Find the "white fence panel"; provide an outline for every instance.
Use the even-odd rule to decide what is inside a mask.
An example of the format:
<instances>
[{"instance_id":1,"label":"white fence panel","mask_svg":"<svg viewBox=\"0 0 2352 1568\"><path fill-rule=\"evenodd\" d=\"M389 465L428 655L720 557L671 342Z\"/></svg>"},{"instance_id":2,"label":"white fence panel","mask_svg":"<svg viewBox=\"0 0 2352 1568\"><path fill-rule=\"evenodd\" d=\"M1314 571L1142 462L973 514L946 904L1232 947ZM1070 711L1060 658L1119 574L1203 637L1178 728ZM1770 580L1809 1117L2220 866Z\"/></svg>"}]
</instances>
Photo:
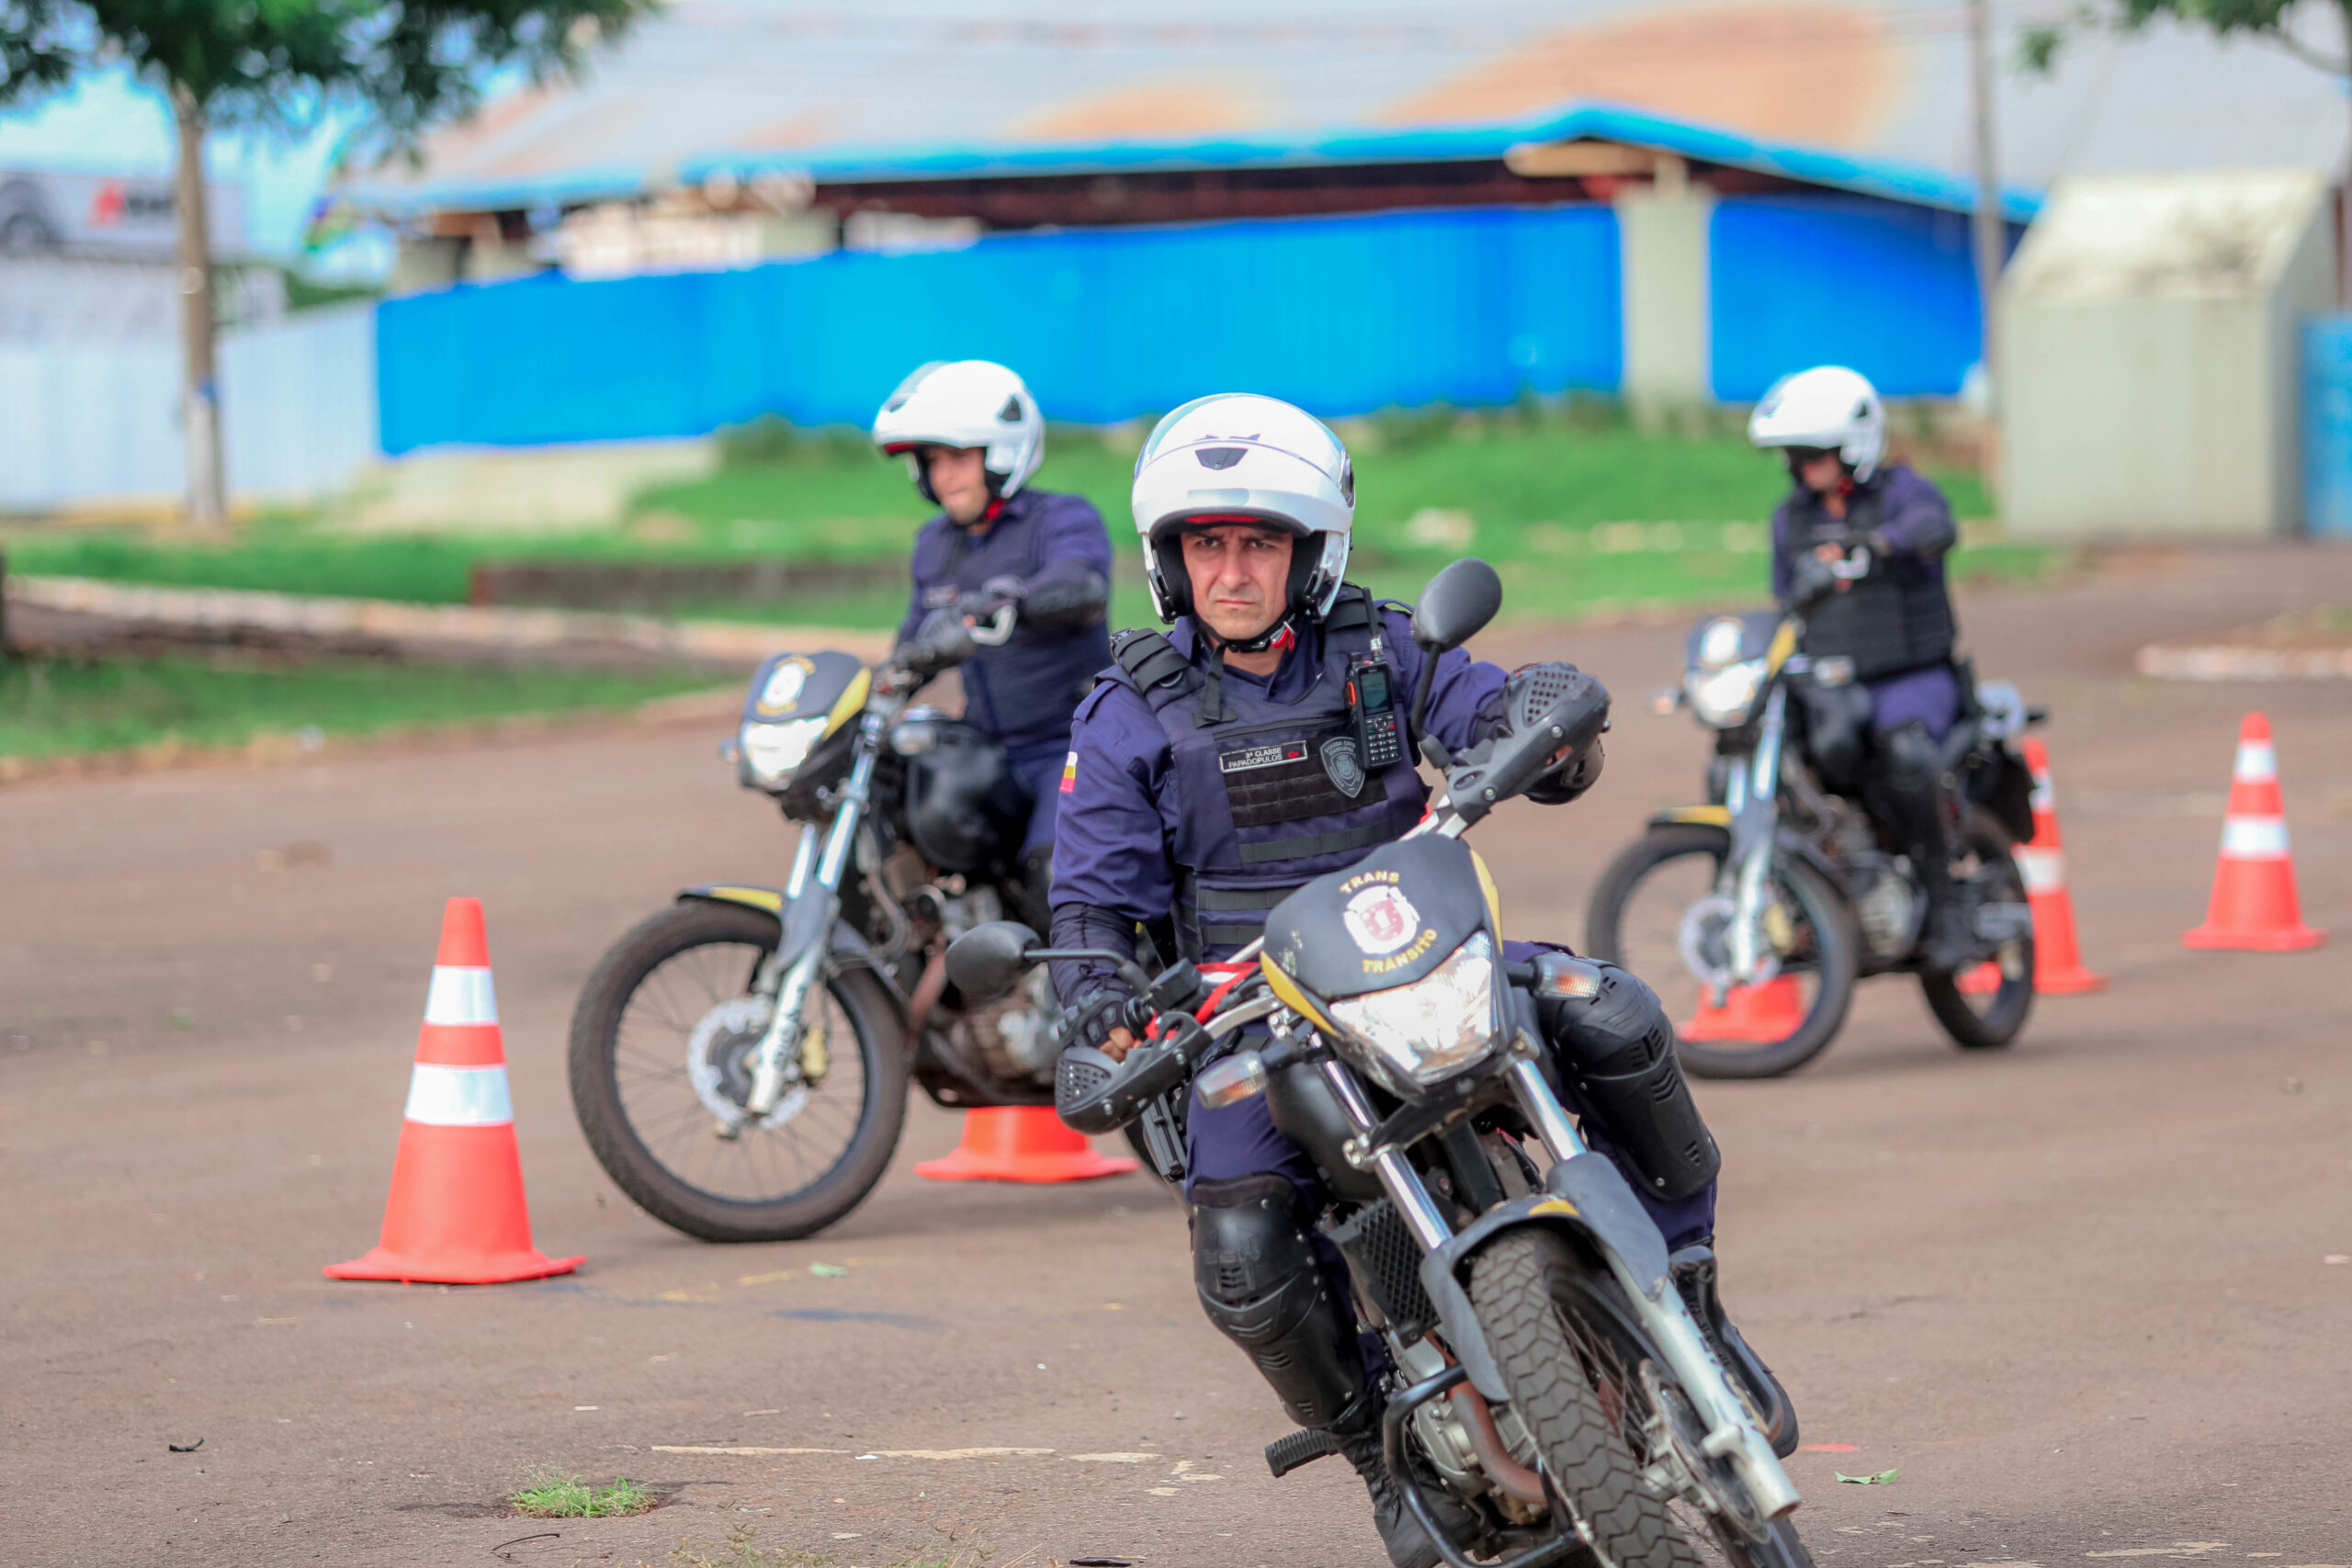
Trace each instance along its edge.
<instances>
[{"instance_id":1,"label":"white fence panel","mask_svg":"<svg viewBox=\"0 0 2352 1568\"><path fill-rule=\"evenodd\" d=\"M307 496L341 489L362 465L379 457L374 306L363 303L314 310L224 337L221 353L225 462L230 489L240 495Z\"/></svg>"},{"instance_id":2,"label":"white fence panel","mask_svg":"<svg viewBox=\"0 0 2352 1568\"><path fill-rule=\"evenodd\" d=\"M177 497L183 487L177 350L168 344L0 344L0 512L36 513L121 501L151 503ZM234 497L296 497L336 491L379 454L373 307L364 304L310 312L221 339L221 371L226 476Z\"/></svg>"},{"instance_id":3,"label":"white fence panel","mask_svg":"<svg viewBox=\"0 0 2352 1568\"><path fill-rule=\"evenodd\" d=\"M181 484L175 390L177 355L168 344L0 344L0 509L36 513L57 505L105 498L173 494Z\"/></svg>"}]
</instances>

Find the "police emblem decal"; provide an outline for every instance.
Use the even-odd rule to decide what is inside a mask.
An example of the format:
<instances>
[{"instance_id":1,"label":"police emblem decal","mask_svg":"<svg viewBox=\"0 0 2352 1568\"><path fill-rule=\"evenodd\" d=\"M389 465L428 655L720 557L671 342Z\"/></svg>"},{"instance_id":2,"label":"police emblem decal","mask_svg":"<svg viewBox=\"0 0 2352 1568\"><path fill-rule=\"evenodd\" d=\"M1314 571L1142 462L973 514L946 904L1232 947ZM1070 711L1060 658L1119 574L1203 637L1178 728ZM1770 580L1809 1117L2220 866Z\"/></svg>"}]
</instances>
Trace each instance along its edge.
<instances>
[{"instance_id":1,"label":"police emblem decal","mask_svg":"<svg viewBox=\"0 0 2352 1568\"><path fill-rule=\"evenodd\" d=\"M1351 799L1360 795L1365 782L1365 774L1354 738L1351 736L1340 736L1327 741L1321 749L1320 754L1325 771L1336 787Z\"/></svg>"},{"instance_id":2,"label":"police emblem decal","mask_svg":"<svg viewBox=\"0 0 2352 1568\"><path fill-rule=\"evenodd\" d=\"M1384 884L1363 889L1350 899L1342 909L1342 922L1361 952L1375 956L1393 953L1408 945L1420 931L1420 920L1418 911L1399 888Z\"/></svg>"}]
</instances>

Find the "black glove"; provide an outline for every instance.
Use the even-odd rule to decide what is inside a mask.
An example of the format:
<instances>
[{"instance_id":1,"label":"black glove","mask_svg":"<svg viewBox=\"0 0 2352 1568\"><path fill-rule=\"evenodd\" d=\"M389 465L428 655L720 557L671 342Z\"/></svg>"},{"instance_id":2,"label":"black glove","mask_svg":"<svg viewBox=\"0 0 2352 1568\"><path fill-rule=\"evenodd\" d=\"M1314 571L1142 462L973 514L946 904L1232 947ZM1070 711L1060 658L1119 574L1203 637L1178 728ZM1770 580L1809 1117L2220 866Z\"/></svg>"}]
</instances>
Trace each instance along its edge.
<instances>
[{"instance_id":1,"label":"black glove","mask_svg":"<svg viewBox=\"0 0 2352 1568\"><path fill-rule=\"evenodd\" d=\"M1809 605L1835 590L1839 581L1831 564L1809 551L1796 557L1792 564L1788 598L1791 605L1801 609Z\"/></svg>"},{"instance_id":2,"label":"black glove","mask_svg":"<svg viewBox=\"0 0 2352 1568\"><path fill-rule=\"evenodd\" d=\"M965 592L959 598L956 609L961 615L975 623L985 625L1001 609L1017 604L1021 599L1021 585L1018 580L1008 575L990 579L978 589Z\"/></svg>"},{"instance_id":3,"label":"black glove","mask_svg":"<svg viewBox=\"0 0 2352 1568\"><path fill-rule=\"evenodd\" d=\"M1090 994L1063 1015L1057 1043L1065 1049L1080 1046L1100 1050L1108 1044L1113 1029L1124 1028L1137 1035L1149 1021L1139 1023L1131 1016L1135 999L1121 990L1107 986Z\"/></svg>"},{"instance_id":4,"label":"black glove","mask_svg":"<svg viewBox=\"0 0 2352 1568\"><path fill-rule=\"evenodd\" d=\"M930 612L922 621L914 637L897 649L898 658L910 665L934 671L958 662L971 654L974 646L961 612L950 606Z\"/></svg>"}]
</instances>

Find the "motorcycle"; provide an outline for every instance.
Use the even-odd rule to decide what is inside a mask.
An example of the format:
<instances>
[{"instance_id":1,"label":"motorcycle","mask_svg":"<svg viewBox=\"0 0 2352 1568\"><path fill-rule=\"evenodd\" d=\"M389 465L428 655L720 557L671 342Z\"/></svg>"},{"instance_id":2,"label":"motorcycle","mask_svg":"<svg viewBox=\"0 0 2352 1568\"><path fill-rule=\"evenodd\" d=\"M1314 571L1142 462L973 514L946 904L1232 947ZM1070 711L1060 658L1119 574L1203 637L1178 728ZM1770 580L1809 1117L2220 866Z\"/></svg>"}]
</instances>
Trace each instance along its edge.
<instances>
[{"instance_id":1,"label":"motorcycle","mask_svg":"<svg viewBox=\"0 0 2352 1568\"><path fill-rule=\"evenodd\" d=\"M1150 1120L1162 1177L1182 1179L1181 1125L1192 1095L1214 1108L1264 1095L1275 1122L1316 1163L1328 1201L1317 1222L1347 1263L1359 1325L1386 1346L1382 1433L1386 1468L1452 1568L1599 1563L1650 1568L1714 1560L1748 1568L1810 1568L1791 1517L1800 1501L1757 1416L1759 1401L1722 1361L1672 1280L1666 1243L1615 1164L1590 1151L1564 1106L1535 1015L1535 998L1594 995L1602 971L1588 961L1551 953L1525 964L1505 958L1495 885L1462 834L1607 728L1608 694L1590 678L1556 665L1520 689L1504 733L1453 758L1432 738L1421 743L1445 788L1414 832L1295 891L1269 913L1266 933L1225 964L1176 964L1155 976L1112 953L1050 949L1017 922L980 926L949 948L949 974L968 996L996 993L1050 958L1113 964L1135 994L1124 1015L1138 1042L1121 1062L1080 1046L1062 1056L1055 1104L1066 1123L1097 1134ZM1431 655L1468 639L1499 606L1502 587L1487 563L1464 559L1433 580L1414 615L1414 637ZM1274 1475L1338 1450L1325 1433L1307 1428L1268 1446ZM1457 1498L1475 1523L1449 1533L1429 1500L1432 1484ZM1428 700L1426 679L1414 701L1415 732Z\"/></svg>"},{"instance_id":2,"label":"motorcycle","mask_svg":"<svg viewBox=\"0 0 2352 1568\"><path fill-rule=\"evenodd\" d=\"M2022 1030L2031 1007L2034 947L2031 910L2013 848L2031 837L2030 777L2009 743L2045 714L2028 707L2011 682L1975 681L1971 666L1959 667L1962 713L1942 744L1956 886L1975 938L1974 960L1958 972L1939 972L1922 962L1928 897L1919 870L1855 798L1870 702L1848 659L1799 654L1802 620L1772 611L1703 617L1690 633L1681 685L1660 694L1654 705L1662 716L1685 705L1715 736L1706 804L1663 811L1606 868L1588 908L1587 950L1640 973L1689 1009L1678 1050L1688 1072L1705 1077L1765 1077L1793 1071L1825 1049L1843 1024L1858 980L1889 972L1916 974L1932 1014L1961 1048L2006 1047Z\"/></svg>"},{"instance_id":3,"label":"motorcycle","mask_svg":"<svg viewBox=\"0 0 2352 1568\"><path fill-rule=\"evenodd\" d=\"M703 883L631 930L600 960L583 987L571 1027L569 1072L575 1111L598 1161L619 1188L650 1214L689 1235L718 1242L787 1240L817 1233L855 1208L884 1173L902 1131L910 1077L944 1108L1050 1105L1058 1005L1042 974L1014 994L976 1005L947 979L943 953L953 938L1012 911L1044 916L1016 862L1028 805L1005 770L1002 751L970 726L910 701L924 684L1012 631L1009 606L976 626L954 613L935 615L915 640L870 669L842 651L772 656L752 679L736 737L724 750L743 786L769 795L801 832L783 886Z\"/></svg>"}]
</instances>

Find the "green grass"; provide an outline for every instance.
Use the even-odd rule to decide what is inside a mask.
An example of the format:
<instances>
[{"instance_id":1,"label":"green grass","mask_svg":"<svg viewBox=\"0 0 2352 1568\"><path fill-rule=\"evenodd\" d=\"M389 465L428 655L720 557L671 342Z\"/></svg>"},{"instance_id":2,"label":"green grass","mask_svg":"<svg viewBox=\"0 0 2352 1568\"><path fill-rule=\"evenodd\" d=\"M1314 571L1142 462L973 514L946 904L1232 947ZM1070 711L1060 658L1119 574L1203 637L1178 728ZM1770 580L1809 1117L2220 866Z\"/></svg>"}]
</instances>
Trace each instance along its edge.
<instances>
[{"instance_id":1,"label":"green grass","mask_svg":"<svg viewBox=\"0 0 2352 1568\"><path fill-rule=\"evenodd\" d=\"M1381 592L1409 598L1437 568L1460 554L1479 553L1504 569L1512 618L1568 617L1600 608L1762 596L1766 572L1760 526L1787 484L1781 466L1733 435L1649 435L1602 417L1523 416L1513 410L1469 420L1441 410L1367 421L1358 444L1358 578ZM898 462L876 457L849 433L798 434L757 423L721 439L727 462L710 477L641 492L620 528L556 536L333 535L299 517L264 518L218 547L119 533L43 530L0 540L13 569L25 572L446 603L463 601L472 564L496 558L718 560L753 558L901 560L925 513ZM1112 614L1122 626L1150 622L1126 502L1134 454L1127 436L1056 429L1035 485L1089 495L1104 514L1123 566ZM905 607L899 590L879 589L767 604L713 604L681 607L687 615L871 627L895 625ZM1962 575L2034 576L2051 558L2028 546L1965 547L1954 561ZM1699 524L1674 547L1607 548L1612 524ZM1963 518L1986 516L1990 503L1973 474L1930 469ZM1724 524L1749 525L1727 543Z\"/></svg>"},{"instance_id":2,"label":"green grass","mask_svg":"<svg viewBox=\"0 0 2352 1568\"><path fill-rule=\"evenodd\" d=\"M707 672L408 665L338 660L288 667L241 667L189 659L84 660L24 658L0 661L0 758L35 759L162 746L239 746L265 734L349 736L519 714L619 708L715 683Z\"/></svg>"},{"instance_id":3,"label":"green grass","mask_svg":"<svg viewBox=\"0 0 2352 1568\"><path fill-rule=\"evenodd\" d=\"M537 1517L609 1517L640 1514L651 1508L657 1500L649 1490L623 1477L600 1490L580 1477L550 1467L535 1472L508 1499L520 1512Z\"/></svg>"}]
</instances>

